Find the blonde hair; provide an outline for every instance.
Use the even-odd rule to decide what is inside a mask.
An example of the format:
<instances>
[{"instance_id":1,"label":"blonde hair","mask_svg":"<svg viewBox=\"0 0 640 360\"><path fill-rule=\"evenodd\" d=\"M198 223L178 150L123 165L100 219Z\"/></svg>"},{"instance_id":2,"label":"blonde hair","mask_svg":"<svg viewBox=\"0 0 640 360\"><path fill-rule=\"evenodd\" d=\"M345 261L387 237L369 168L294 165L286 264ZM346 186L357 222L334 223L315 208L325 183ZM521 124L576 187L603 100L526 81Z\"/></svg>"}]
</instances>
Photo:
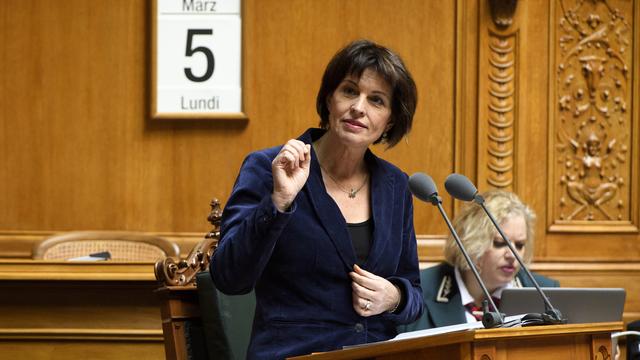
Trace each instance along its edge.
<instances>
[{"instance_id":1,"label":"blonde hair","mask_svg":"<svg viewBox=\"0 0 640 360\"><path fill-rule=\"evenodd\" d=\"M491 221L485 213L481 206L475 203L468 203L462 210L459 215L454 218L453 225L474 264L477 264L481 256L492 246L494 237L499 235ZM506 219L516 216L523 216L527 227L526 231L527 237L525 245L527 249L522 259L527 265L532 261L534 246L534 235L535 213L526 205L514 193L500 190L492 190L480 195L485 199L485 206L494 217L499 225L504 223ZM457 245L454 238L450 235L445 243L444 254L446 261L462 270L469 270L468 265Z\"/></svg>"}]
</instances>

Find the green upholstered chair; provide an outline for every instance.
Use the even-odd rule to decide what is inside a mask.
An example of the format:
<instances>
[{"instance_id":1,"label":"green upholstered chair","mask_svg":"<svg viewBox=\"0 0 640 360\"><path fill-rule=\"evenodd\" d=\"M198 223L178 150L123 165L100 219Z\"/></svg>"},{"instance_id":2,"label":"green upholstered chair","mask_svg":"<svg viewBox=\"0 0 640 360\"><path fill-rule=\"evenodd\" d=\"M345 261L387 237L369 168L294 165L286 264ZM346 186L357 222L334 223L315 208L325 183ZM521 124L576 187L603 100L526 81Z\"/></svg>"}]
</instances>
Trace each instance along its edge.
<instances>
[{"instance_id":1,"label":"green upholstered chair","mask_svg":"<svg viewBox=\"0 0 640 360\"><path fill-rule=\"evenodd\" d=\"M228 296L216 290L209 271L198 272L196 278L205 344L208 359L231 359L240 360L246 358L246 351L249 344L255 308L255 296L253 292L245 295Z\"/></svg>"}]
</instances>

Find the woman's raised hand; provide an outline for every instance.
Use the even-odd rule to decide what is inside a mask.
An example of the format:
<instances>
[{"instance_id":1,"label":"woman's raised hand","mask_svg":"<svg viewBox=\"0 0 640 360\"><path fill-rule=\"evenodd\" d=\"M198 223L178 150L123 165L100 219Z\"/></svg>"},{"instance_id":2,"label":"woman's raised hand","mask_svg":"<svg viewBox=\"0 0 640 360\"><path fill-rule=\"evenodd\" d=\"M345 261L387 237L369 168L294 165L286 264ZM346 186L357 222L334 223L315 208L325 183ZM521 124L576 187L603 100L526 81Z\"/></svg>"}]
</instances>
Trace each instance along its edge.
<instances>
[{"instance_id":1,"label":"woman's raised hand","mask_svg":"<svg viewBox=\"0 0 640 360\"><path fill-rule=\"evenodd\" d=\"M282 148L272 162L273 189L272 198L274 204L279 211L283 212L287 210L308 179L310 169L311 151L310 145L295 139L290 139Z\"/></svg>"}]
</instances>

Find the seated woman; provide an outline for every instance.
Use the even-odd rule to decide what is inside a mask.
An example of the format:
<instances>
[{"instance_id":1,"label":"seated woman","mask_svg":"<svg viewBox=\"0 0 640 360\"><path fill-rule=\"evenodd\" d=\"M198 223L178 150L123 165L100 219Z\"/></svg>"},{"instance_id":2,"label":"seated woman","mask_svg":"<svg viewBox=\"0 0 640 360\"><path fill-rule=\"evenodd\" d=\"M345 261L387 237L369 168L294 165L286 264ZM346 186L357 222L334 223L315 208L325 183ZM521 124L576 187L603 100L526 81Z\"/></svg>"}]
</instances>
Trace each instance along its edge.
<instances>
[{"instance_id":1,"label":"seated woman","mask_svg":"<svg viewBox=\"0 0 640 360\"><path fill-rule=\"evenodd\" d=\"M486 297L452 236L448 237L444 252L446 262L421 271L421 282L423 291L424 313L416 322L399 328L401 332L418 330L481 320L482 316L482 302ZM480 206L474 203L469 203L454 220L454 227L487 288L497 306L503 289L513 287L534 287L525 272L520 270L519 263ZM526 264L531 263L534 247L534 224L535 216L532 210L527 206L513 193L497 190L482 193L486 206L493 215ZM534 273L535 280L542 287L558 287L560 282Z\"/></svg>"}]
</instances>

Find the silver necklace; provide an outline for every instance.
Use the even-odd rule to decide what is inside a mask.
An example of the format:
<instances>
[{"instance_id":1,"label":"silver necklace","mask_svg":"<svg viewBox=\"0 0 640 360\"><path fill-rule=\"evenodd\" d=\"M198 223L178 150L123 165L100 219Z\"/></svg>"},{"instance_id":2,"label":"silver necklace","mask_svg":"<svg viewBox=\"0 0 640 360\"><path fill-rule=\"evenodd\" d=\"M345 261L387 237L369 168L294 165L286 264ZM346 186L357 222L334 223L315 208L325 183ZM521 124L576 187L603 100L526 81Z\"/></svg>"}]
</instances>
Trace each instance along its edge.
<instances>
[{"instance_id":1,"label":"silver necklace","mask_svg":"<svg viewBox=\"0 0 640 360\"><path fill-rule=\"evenodd\" d=\"M356 196L358 192L360 192L366 184L367 183L369 174L367 173L365 176L363 183L356 189L352 188L348 190L343 187L320 163L319 162L321 168L338 187L341 191L347 194L349 198L354 199Z\"/></svg>"}]
</instances>

